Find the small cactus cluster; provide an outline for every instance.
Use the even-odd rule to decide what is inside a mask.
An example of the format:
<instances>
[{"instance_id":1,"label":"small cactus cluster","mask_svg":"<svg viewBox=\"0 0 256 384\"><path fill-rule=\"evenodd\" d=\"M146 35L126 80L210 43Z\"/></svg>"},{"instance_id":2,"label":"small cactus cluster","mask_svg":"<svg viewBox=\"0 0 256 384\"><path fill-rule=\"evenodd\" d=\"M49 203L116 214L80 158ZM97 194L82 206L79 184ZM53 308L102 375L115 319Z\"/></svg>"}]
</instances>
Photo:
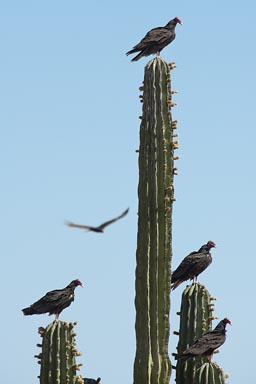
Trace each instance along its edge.
<instances>
[{"instance_id":1,"label":"small cactus cluster","mask_svg":"<svg viewBox=\"0 0 256 384\"><path fill-rule=\"evenodd\" d=\"M177 135L177 121L172 121L171 109L174 105L172 100L171 81L171 69L174 68L174 63L168 64L157 56L146 65L143 86L139 89L144 92L140 98L143 103L143 113L141 117L139 159L139 179L138 194L139 198L138 217L138 223L136 281L136 295L135 299L136 313L136 353L134 365L134 384L151 383L167 384L170 378L171 366L168 351L169 329L170 295L170 269L172 253L171 245L172 205L174 201L174 175L178 173L174 165L174 150L178 148Z\"/></svg>"},{"instance_id":2,"label":"small cactus cluster","mask_svg":"<svg viewBox=\"0 0 256 384\"><path fill-rule=\"evenodd\" d=\"M177 354L172 355L181 357L183 352L197 339L201 337L205 333L212 329L212 320L217 318L213 316L214 305L213 301L216 299L210 295L205 286L198 283L194 283L184 289L182 296L180 312L177 313L180 317L180 328L179 332L173 332L180 337L179 338L177 349ZM189 384L193 383L202 384L225 384L225 376L222 369L215 362L209 362L206 357L196 357L185 361L181 358L179 358L176 366L176 384Z\"/></svg>"},{"instance_id":3,"label":"small cactus cluster","mask_svg":"<svg viewBox=\"0 0 256 384\"><path fill-rule=\"evenodd\" d=\"M42 343L37 345L37 346L42 348L41 353L35 356L38 360L38 362L41 366L39 380L40 378L40 384L83 384L84 382L82 376L76 373L82 364L76 364L76 357L82 355L76 348L76 335L74 331L74 327L77 323L69 323L61 321L55 321L47 326L47 328L39 327L38 332L42 338Z\"/></svg>"}]
</instances>

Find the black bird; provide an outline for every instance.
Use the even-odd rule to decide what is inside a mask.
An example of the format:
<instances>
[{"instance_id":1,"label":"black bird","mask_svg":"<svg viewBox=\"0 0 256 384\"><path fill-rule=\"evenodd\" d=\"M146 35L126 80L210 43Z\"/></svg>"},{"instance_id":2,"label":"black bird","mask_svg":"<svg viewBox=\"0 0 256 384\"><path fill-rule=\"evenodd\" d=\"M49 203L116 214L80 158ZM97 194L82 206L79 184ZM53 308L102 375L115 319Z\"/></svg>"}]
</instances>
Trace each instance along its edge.
<instances>
[{"instance_id":1,"label":"black bird","mask_svg":"<svg viewBox=\"0 0 256 384\"><path fill-rule=\"evenodd\" d=\"M103 233L105 228L106 227L111 224L127 215L129 208L128 208L120 215L116 217L115 218L105 222L96 227L84 225L81 225L70 222L69 222L66 224L70 227L82 229L99 233Z\"/></svg>"},{"instance_id":2,"label":"black bird","mask_svg":"<svg viewBox=\"0 0 256 384\"><path fill-rule=\"evenodd\" d=\"M215 350L221 346L225 342L226 338L226 324L231 324L231 322L228 318L224 318L224 319L220 321L216 327L212 331L205 333L202 337L197 340L186 350L183 353L180 357L183 361L197 356L206 357L208 358L209 362L211 362L212 356Z\"/></svg>"},{"instance_id":3,"label":"black bird","mask_svg":"<svg viewBox=\"0 0 256 384\"><path fill-rule=\"evenodd\" d=\"M97 378L95 381L95 379L87 378L83 378L84 382L84 384L99 384L101 380L101 378Z\"/></svg>"},{"instance_id":4,"label":"black bird","mask_svg":"<svg viewBox=\"0 0 256 384\"><path fill-rule=\"evenodd\" d=\"M172 273L171 284L173 290L179 286L183 282L189 279L196 281L198 275L202 272L211 264L212 260L210 249L217 246L214 242L210 240L205 244L197 251L192 252L187 256L183 260L175 271Z\"/></svg>"},{"instance_id":5,"label":"black bird","mask_svg":"<svg viewBox=\"0 0 256 384\"><path fill-rule=\"evenodd\" d=\"M55 290L49 292L44 296L36 302L30 306L26 308L22 309L24 315L28 315L39 314L49 313L49 315L55 314L55 319L58 320L60 313L71 304L74 300L74 293L75 289L78 285L83 286L83 283L78 279L71 282L68 286L63 289Z\"/></svg>"},{"instance_id":6,"label":"black bird","mask_svg":"<svg viewBox=\"0 0 256 384\"><path fill-rule=\"evenodd\" d=\"M172 42L175 38L176 34L175 33L175 28L177 23L182 24L181 20L177 17L176 17L170 21L163 27L158 27L153 29L148 32L145 36L138 44L133 47L133 49L127 52L126 55L129 55L136 52L141 52L131 60L136 61L140 59L140 58L144 56L148 56L152 54L156 54L159 55L162 49Z\"/></svg>"}]
</instances>

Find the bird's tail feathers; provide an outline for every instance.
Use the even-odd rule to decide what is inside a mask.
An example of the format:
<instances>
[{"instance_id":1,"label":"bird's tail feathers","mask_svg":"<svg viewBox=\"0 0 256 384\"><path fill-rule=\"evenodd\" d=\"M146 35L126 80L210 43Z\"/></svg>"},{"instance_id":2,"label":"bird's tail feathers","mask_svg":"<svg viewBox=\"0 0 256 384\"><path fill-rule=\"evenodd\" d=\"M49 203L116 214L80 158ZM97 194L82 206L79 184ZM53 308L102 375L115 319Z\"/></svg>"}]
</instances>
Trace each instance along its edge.
<instances>
[{"instance_id":1,"label":"bird's tail feathers","mask_svg":"<svg viewBox=\"0 0 256 384\"><path fill-rule=\"evenodd\" d=\"M191 355L187 355L179 354L181 355L176 354L175 356L175 360L179 360L179 362L183 364L184 363L189 359L191 358Z\"/></svg>"},{"instance_id":2,"label":"bird's tail feathers","mask_svg":"<svg viewBox=\"0 0 256 384\"><path fill-rule=\"evenodd\" d=\"M136 51L132 49L133 50L131 50L127 52L126 51L126 56L130 55L131 54L136 52Z\"/></svg>"},{"instance_id":3,"label":"bird's tail feathers","mask_svg":"<svg viewBox=\"0 0 256 384\"><path fill-rule=\"evenodd\" d=\"M22 309L23 314L26 315L31 315L35 314L35 312L31 307L27 307L27 308Z\"/></svg>"},{"instance_id":4,"label":"bird's tail feathers","mask_svg":"<svg viewBox=\"0 0 256 384\"><path fill-rule=\"evenodd\" d=\"M184 281L178 280L172 283L171 284L171 289L174 290Z\"/></svg>"},{"instance_id":5,"label":"bird's tail feathers","mask_svg":"<svg viewBox=\"0 0 256 384\"><path fill-rule=\"evenodd\" d=\"M137 61L142 57L144 56L148 56L149 55L145 54L145 51L142 51L131 60L132 62Z\"/></svg>"}]
</instances>

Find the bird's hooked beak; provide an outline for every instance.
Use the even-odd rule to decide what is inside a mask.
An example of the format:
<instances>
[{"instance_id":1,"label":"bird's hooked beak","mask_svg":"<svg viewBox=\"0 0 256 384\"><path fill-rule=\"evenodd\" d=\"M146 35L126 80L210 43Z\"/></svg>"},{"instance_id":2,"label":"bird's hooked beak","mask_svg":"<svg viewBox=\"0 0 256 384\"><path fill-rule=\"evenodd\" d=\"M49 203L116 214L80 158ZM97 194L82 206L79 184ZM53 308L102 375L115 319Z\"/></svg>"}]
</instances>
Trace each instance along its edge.
<instances>
[{"instance_id":1,"label":"bird's hooked beak","mask_svg":"<svg viewBox=\"0 0 256 384\"><path fill-rule=\"evenodd\" d=\"M207 244L209 246L212 248L214 247L215 249L217 246L214 241L210 240L209 240Z\"/></svg>"},{"instance_id":2,"label":"bird's hooked beak","mask_svg":"<svg viewBox=\"0 0 256 384\"><path fill-rule=\"evenodd\" d=\"M76 285L80 285L82 288L84 285L81 280L77 279L76 281Z\"/></svg>"},{"instance_id":3,"label":"bird's hooked beak","mask_svg":"<svg viewBox=\"0 0 256 384\"><path fill-rule=\"evenodd\" d=\"M178 24L182 25L182 22L180 18L179 17L175 17L175 18L176 23L180 23Z\"/></svg>"},{"instance_id":4,"label":"bird's hooked beak","mask_svg":"<svg viewBox=\"0 0 256 384\"><path fill-rule=\"evenodd\" d=\"M226 318L224 319L226 324L228 324L232 325L232 323L230 319Z\"/></svg>"}]
</instances>

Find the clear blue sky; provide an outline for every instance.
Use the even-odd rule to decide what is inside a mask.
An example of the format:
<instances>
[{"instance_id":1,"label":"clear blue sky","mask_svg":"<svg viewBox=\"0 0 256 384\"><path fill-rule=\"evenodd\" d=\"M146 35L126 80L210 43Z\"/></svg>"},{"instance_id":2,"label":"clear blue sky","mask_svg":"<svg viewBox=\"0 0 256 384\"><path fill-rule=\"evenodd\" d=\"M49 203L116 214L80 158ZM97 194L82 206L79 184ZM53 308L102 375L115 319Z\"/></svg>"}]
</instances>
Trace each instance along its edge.
<instances>
[{"instance_id":1,"label":"clear blue sky","mask_svg":"<svg viewBox=\"0 0 256 384\"><path fill-rule=\"evenodd\" d=\"M60 317L67 321L77 321L78 347L84 354L78 361L84 363L82 374L87 377L101 377L104 383L132 383L135 337L134 282L137 227L137 195L138 171L136 150L139 145L139 116L141 112L138 87L142 84L144 67L150 57L133 64L125 55L151 28L163 25L177 15L183 20L183 26L177 25L177 39L161 53L166 62L176 61L178 67L173 73L173 88L179 90L173 115L179 122L179 174L175 180L175 193L177 200L174 211L173 244L174 253L173 264L174 269L184 256L212 238L219 246L213 252L213 263L199 279L217 299L215 315L221 318L229 316L234 324L228 328L228 339L215 359L230 376L229 383L236 384L252 382L255 342L251 336L254 328L255 308L254 282L256 266L253 243L255 236L255 100L256 35L255 16L256 6L254 1L172 1L135 1L123 2L111 0L107 2L65 1L9 1L0 4L0 44L1 50L0 73L1 132L0 149L1 175L1 244L2 264L1 273L2 311L1 320L2 338L0 378L6 384L13 384L13 377L19 377L19 383L35 383L40 369L32 355L38 353L37 328L53 321L47 315L24 317L21 310L50 290L63 287L76 277L85 282L84 289L77 288L75 301ZM107 229L105 235L87 234L64 226L65 219L87 224L98 224L130 206L129 216ZM177 317L183 285L172 294L171 329L177 330ZM171 335L170 352L175 351L177 339Z\"/></svg>"}]
</instances>

